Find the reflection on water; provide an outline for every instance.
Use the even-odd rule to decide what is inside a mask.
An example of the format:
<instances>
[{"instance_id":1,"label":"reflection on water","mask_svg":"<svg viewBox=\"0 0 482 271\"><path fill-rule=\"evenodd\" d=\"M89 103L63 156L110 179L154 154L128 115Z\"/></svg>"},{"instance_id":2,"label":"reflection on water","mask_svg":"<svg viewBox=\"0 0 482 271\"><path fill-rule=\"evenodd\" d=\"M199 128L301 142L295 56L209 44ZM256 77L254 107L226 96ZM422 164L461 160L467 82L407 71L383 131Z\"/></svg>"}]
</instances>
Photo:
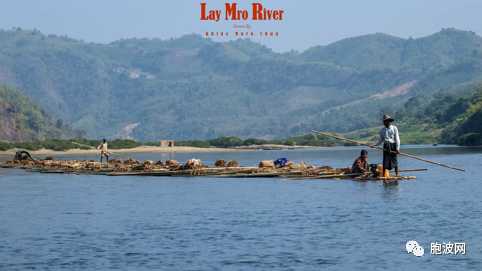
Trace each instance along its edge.
<instances>
[{"instance_id":1,"label":"reflection on water","mask_svg":"<svg viewBox=\"0 0 482 271\"><path fill-rule=\"evenodd\" d=\"M401 169L427 168L428 171L408 173L417 176L417 180L405 180L396 182L337 180L230 179L202 178L78 176L74 175L48 175L8 169L0 169L0 270L37 269L138 270L149 269L177 270L308 270L331 269L335 270L374 269L480 269L482 248L482 204L479 197L482 191L479 174L482 152L481 148L435 147L404 147L405 152L428 159L466 169L465 173L440 167L404 157L399 159ZM238 160L241 165L254 166L261 160L285 157L298 163L302 161L315 165L350 166L362 148L338 148L314 150L256 151L220 153L130 154L133 158L157 160L175 159L181 162L193 157L202 159L203 163L213 165L216 159ZM466 242L468 255L430 255L430 242ZM426 250L423 259L406 253L405 245L408 240L415 240ZM369 150L369 162L376 163L381 162L381 152ZM99 159L96 155L80 158ZM64 159L80 159L76 156Z\"/></svg>"},{"instance_id":2,"label":"reflection on water","mask_svg":"<svg viewBox=\"0 0 482 271\"><path fill-rule=\"evenodd\" d=\"M382 181L384 190L383 196L389 198L398 196L399 191L398 189L399 181Z\"/></svg>"}]
</instances>

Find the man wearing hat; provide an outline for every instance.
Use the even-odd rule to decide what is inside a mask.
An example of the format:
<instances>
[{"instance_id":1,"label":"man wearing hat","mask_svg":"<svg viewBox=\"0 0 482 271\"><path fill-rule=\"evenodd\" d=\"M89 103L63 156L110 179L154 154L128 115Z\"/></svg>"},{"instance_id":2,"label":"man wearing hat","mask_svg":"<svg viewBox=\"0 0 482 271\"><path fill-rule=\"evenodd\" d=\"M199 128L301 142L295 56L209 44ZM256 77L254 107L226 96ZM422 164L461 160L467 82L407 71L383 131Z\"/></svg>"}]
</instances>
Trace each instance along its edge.
<instances>
[{"instance_id":1,"label":"man wearing hat","mask_svg":"<svg viewBox=\"0 0 482 271\"><path fill-rule=\"evenodd\" d=\"M370 147L375 148L373 147L379 145L383 142L384 144L383 149L384 147L383 156L383 172L385 172L385 169L391 170L394 168L397 176L398 174L398 165L397 156L400 152L400 141L398 128L390 124L395 120L388 115L384 115L380 120L382 120L385 126L380 132L380 137L376 143ZM391 151L395 151L397 153L392 153Z\"/></svg>"}]
</instances>

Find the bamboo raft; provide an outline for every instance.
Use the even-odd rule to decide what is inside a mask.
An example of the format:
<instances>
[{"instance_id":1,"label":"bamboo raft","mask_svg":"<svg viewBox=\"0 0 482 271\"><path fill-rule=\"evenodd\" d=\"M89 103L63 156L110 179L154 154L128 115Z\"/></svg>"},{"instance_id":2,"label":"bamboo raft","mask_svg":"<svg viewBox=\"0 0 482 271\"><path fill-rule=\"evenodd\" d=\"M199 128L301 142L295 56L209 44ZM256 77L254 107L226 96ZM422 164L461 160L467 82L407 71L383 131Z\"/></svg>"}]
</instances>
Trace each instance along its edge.
<instances>
[{"instance_id":1,"label":"bamboo raft","mask_svg":"<svg viewBox=\"0 0 482 271\"><path fill-rule=\"evenodd\" d=\"M10 160L5 163L0 163L1 168L17 168L32 172L66 174L120 176L164 176L177 177L200 176L215 178L274 178L297 179L340 179L369 180L405 180L416 179L416 176L401 176L379 177L370 172L366 174L349 173L349 168L343 168L335 169L329 166L318 167L313 166L307 167L304 162L296 165L291 161L287 161L283 167L274 164L273 160L260 162L259 167L247 167L239 166L237 161L232 161L228 163L222 159L217 160L214 167L203 166L199 159L191 159L181 165L176 160L159 161L155 164L150 160L142 162L109 151L108 153L119 157L128 158L124 162L120 159L111 159L109 163L103 164L92 161L64 161L56 162L51 159L28 161ZM398 151L388 150L369 144L314 130L311 132L340 140L381 150L394 153L421 161L448 168L464 172L464 169L428 160ZM411 170L400 170L399 172L423 171L427 169L413 169ZM94 149L93 147L79 143L71 142L74 144Z\"/></svg>"},{"instance_id":2,"label":"bamboo raft","mask_svg":"<svg viewBox=\"0 0 482 271\"><path fill-rule=\"evenodd\" d=\"M279 166L274 166L273 161L261 161L259 167L248 167L238 166L237 161L232 161L228 164L223 159L216 161L216 167L209 167L201 164L200 160L194 161L195 159L188 160L185 164L179 164L176 160L160 161L156 163L149 160L144 162L128 159L123 162L119 159L111 159L110 163L101 163L90 161L62 161L44 160L26 161L10 160L6 163L0 163L0 168L6 168L23 169L28 172L32 172L56 174L95 175L116 176L143 176L174 177L198 177L221 178L277 178L298 180L301 179L339 179L366 180L379 180L390 181L415 179L415 176L402 176L378 177L357 173L345 173L348 168L333 168L329 166L316 167L314 166L307 167L304 162L296 165L291 162L283 167Z\"/></svg>"}]
</instances>

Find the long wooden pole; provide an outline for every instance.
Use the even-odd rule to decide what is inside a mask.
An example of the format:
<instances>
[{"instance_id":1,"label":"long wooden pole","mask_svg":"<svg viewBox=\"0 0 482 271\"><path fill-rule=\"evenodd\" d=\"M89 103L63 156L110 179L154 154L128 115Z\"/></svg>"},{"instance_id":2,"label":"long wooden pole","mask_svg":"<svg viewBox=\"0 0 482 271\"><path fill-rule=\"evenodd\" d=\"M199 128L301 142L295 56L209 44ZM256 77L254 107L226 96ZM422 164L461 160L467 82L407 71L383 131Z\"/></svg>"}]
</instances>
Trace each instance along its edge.
<instances>
[{"instance_id":1,"label":"long wooden pole","mask_svg":"<svg viewBox=\"0 0 482 271\"><path fill-rule=\"evenodd\" d=\"M399 154L403 156L405 156L422 161L426 162L445 167L465 172L465 169L458 168L454 167L444 164L428 160L418 157L400 152ZM313 130L311 131L314 133L324 135L330 137L348 142L366 146L371 147L372 147L372 145L353 140L348 139L341 137L336 136L331 134L320 132ZM375 148L381 150L388 151L388 150L375 146ZM393 153L398 153L395 151L390 151Z\"/></svg>"},{"instance_id":2,"label":"long wooden pole","mask_svg":"<svg viewBox=\"0 0 482 271\"><path fill-rule=\"evenodd\" d=\"M79 143L73 142L71 142L71 143L82 146L87 147L92 149L96 149L96 148L91 146ZM122 157L128 159L132 159L129 157L125 156L111 152L112 151L107 151L107 153Z\"/></svg>"},{"instance_id":3,"label":"long wooden pole","mask_svg":"<svg viewBox=\"0 0 482 271\"><path fill-rule=\"evenodd\" d=\"M398 172L407 172L422 171L426 171L429 169L407 169L405 170L398 170ZM390 170L390 172L395 172L392 170Z\"/></svg>"}]
</instances>

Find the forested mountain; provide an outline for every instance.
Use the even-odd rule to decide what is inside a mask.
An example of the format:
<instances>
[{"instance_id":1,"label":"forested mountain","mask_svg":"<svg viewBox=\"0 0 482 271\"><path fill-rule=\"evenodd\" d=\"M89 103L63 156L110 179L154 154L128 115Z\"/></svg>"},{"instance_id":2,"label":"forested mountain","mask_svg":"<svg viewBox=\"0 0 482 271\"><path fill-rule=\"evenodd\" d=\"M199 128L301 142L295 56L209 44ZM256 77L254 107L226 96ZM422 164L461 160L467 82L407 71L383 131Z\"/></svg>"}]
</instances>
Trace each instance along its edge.
<instances>
[{"instance_id":1,"label":"forested mountain","mask_svg":"<svg viewBox=\"0 0 482 271\"><path fill-rule=\"evenodd\" d=\"M81 137L85 135L81 131L74 130L62 120L55 121L48 113L37 104L29 98L17 91L4 85L0 85L0 140L4 140L14 142L33 141L57 139L65 139L75 137Z\"/></svg>"},{"instance_id":2,"label":"forested mountain","mask_svg":"<svg viewBox=\"0 0 482 271\"><path fill-rule=\"evenodd\" d=\"M153 141L165 138L172 138L177 140L214 138L227 135L245 138L283 138L308 132L314 129L333 132L347 132L377 125L381 109L389 107L398 108L414 96L423 100L446 92L450 93L460 85L479 81L482 77L482 38L472 32L446 29L427 37L416 39L404 39L382 34L375 34L345 39L326 46L317 46L300 53L294 51L281 54L275 53L265 46L246 39L220 43L195 35L187 35L177 39L124 39L107 44L88 43L63 36L45 35L36 30L0 30L0 83L14 87L36 101L55 117L72 124L75 128L85 130L89 138L125 136L124 127L134 123L130 136L138 140Z\"/></svg>"},{"instance_id":3,"label":"forested mountain","mask_svg":"<svg viewBox=\"0 0 482 271\"><path fill-rule=\"evenodd\" d=\"M382 108L380 113L386 113L395 118L394 124L399 128L402 144L427 144L440 143L466 145L482 145L482 83L468 83L452 90L452 91L430 97L421 98L417 96L412 97L403 104L396 107L386 107ZM354 131L345 135L350 138L364 141L373 142L378 138L377 133L382 126L380 121L379 126L371 128Z\"/></svg>"},{"instance_id":4,"label":"forested mountain","mask_svg":"<svg viewBox=\"0 0 482 271\"><path fill-rule=\"evenodd\" d=\"M435 130L440 130L440 142L449 144L470 145L482 145L482 84L471 85L463 86L453 93L447 93L443 95L437 96L432 100L427 102L421 101L416 98L413 98L407 102L403 108L399 109L395 114L400 116L403 122L412 124L430 124L435 126Z\"/></svg>"}]
</instances>

